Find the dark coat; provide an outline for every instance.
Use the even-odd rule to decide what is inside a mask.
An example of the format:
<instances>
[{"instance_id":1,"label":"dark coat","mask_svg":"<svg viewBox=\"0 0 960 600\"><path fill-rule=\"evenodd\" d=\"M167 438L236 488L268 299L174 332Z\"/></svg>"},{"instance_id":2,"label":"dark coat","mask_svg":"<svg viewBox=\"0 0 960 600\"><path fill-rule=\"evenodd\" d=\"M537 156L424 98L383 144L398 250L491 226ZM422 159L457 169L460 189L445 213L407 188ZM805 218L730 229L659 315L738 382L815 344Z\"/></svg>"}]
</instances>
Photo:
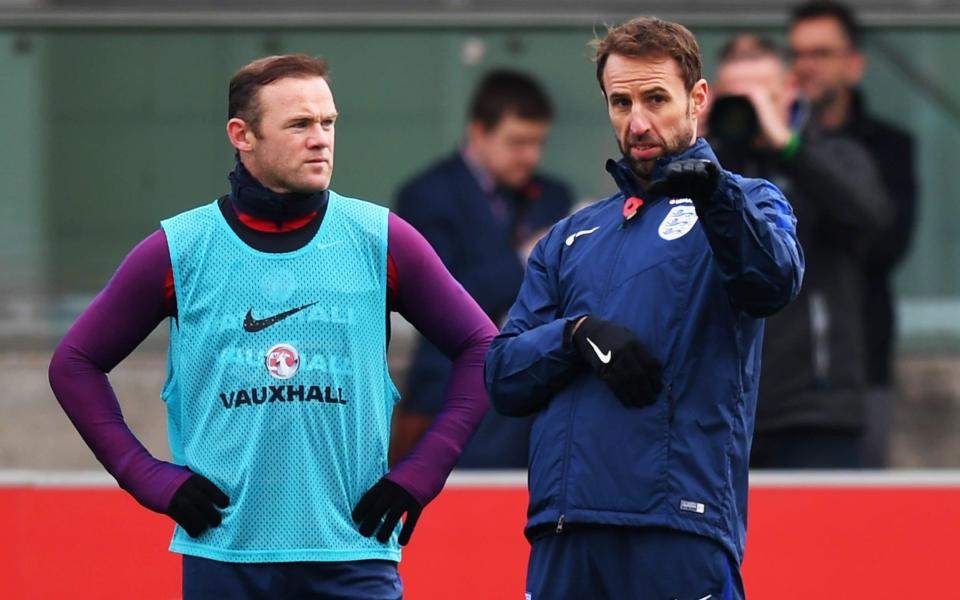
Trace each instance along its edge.
<instances>
[{"instance_id":1,"label":"dark coat","mask_svg":"<svg viewBox=\"0 0 960 600\"><path fill-rule=\"evenodd\" d=\"M866 342L867 380L870 385L889 386L892 378L891 364L894 347L895 322L894 301L891 287L893 270L906 256L914 229L917 209L917 186L915 175L913 138L907 132L872 116L867 112L859 92L854 97L853 111L850 118L840 132L859 141L872 157L878 169L893 210L893 216L868 248L864 256L865 281L864 286L863 319Z\"/></svg>"},{"instance_id":2,"label":"dark coat","mask_svg":"<svg viewBox=\"0 0 960 600\"><path fill-rule=\"evenodd\" d=\"M737 167L744 175L769 179L783 191L794 209L798 221L797 232L807 260L803 289L791 305L767 320L763 351L756 429L761 433L793 428L860 430L864 422L866 348L861 313L864 300L864 256L890 222L891 206L872 158L858 142L841 134L824 135L807 126L797 152L788 160L780 154L753 152L737 158ZM727 157L731 152L723 147L716 149L721 162L730 167Z\"/></svg>"}]
</instances>

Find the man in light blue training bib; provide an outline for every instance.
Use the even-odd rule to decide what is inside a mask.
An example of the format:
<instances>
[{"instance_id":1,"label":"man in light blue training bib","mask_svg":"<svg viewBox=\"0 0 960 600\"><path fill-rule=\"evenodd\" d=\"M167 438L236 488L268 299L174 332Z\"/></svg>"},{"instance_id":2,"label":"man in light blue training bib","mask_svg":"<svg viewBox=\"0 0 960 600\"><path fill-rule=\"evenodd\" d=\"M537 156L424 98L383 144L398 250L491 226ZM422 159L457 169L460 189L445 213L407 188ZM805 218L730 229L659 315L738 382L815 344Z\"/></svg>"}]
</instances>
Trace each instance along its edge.
<instances>
[{"instance_id":1,"label":"man in light blue training bib","mask_svg":"<svg viewBox=\"0 0 960 600\"><path fill-rule=\"evenodd\" d=\"M424 237L386 208L330 191L337 113L323 61L303 54L263 58L241 68L230 81L227 135L237 154L228 195L163 221L160 228L137 246L60 344L51 363L51 384L62 406L104 466L138 502L177 521L170 550L183 554L184 598L400 598L403 592L396 566L424 505L437 495L488 406L482 378L484 354L496 330L484 313L447 271ZM386 365L390 311L398 311L455 363L443 414L414 450L391 470L387 457L392 412L399 395ZM131 435L105 375L165 317L170 321L168 373L161 395L167 407L172 464L155 458Z\"/></svg>"}]
</instances>

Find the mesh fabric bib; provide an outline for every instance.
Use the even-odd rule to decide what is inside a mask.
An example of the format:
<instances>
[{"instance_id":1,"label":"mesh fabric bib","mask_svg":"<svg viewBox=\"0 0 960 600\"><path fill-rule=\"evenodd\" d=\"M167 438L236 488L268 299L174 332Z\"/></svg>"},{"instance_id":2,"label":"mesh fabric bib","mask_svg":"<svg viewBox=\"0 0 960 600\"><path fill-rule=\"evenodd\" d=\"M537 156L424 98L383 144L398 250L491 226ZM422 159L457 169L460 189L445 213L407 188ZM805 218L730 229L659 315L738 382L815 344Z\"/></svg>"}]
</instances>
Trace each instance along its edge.
<instances>
[{"instance_id":1,"label":"mesh fabric bib","mask_svg":"<svg viewBox=\"0 0 960 600\"><path fill-rule=\"evenodd\" d=\"M179 315L171 324L168 371L163 397L167 403L169 440L174 460L213 481L231 498L222 523L195 540L177 526L170 550L217 560L239 562L400 560L395 532L388 545L360 536L349 514L364 492L386 473L390 421L398 394L387 371L385 327L388 210L330 192L326 215L313 241L297 251L279 254L263 253L246 245L227 224L215 202L163 221L171 256Z\"/></svg>"}]
</instances>

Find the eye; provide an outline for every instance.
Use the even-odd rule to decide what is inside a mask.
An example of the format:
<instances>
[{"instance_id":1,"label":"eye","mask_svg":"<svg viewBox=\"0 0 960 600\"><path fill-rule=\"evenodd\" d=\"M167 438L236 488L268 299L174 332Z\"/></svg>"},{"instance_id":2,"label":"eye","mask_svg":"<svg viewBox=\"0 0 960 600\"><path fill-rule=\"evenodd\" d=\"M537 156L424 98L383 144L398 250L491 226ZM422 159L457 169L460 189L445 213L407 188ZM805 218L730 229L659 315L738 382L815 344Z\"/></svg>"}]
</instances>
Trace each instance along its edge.
<instances>
[{"instance_id":1,"label":"eye","mask_svg":"<svg viewBox=\"0 0 960 600\"><path fill-rule=\"evenodd\" d=\"M668 99L665 95L661 94L655 94L650 97L651 102L654 104L662 104L667 103Z\"/></svg>"},{"instance_id":2,"label":"eye","mask_svg":"<svg viewBox=\"0 0 960 600\"><path fill-rule=\"evenodd\" d=\"M301 129L306 127L309 126L309 122L306 120L299 120L294 122L290 125L294 128L296 128Z\"/></svg>"},{"instance_id":3,"label":"eye","mask_svg":"<svg viewBox=\"0 0 960 600\"><path fill-rule=\"evenodd\" d=\"M611 98L610 102L612 106L620 108L626 107L630 107L630 100L623 96L616 96Z\"/></svg>"},{"instance_id":4,"label":"eye","mask_svg":"<svg viewBox=\"0 0 960 600\"><path fill-rule=\"evenodd\" d=\"M325 119L321 121L321 125L324 129L328 129L332 128L336 120L332 119Z\"/></svg>"}]
</instances>

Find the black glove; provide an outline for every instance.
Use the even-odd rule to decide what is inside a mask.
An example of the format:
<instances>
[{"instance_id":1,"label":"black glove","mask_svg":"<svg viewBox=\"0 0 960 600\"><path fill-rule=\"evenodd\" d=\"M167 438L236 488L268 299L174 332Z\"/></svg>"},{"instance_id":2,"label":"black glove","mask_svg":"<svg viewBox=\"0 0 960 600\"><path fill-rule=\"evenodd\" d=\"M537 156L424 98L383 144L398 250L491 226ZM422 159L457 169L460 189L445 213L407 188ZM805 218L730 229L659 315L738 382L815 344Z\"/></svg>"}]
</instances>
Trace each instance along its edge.
<instances>
[{"instance_id":1,"label":"black glove","mask_svg":"<svg viewBox=\"0 0 960 600\"><path fill-rule=\"evenodd\" d=\"M198 474L194 474L177 489L172 498L166 514L172 518L192 537L196 538L209 528L218 526L222 521L222 515L216 507L225 508L229 505L229 499L222 490L206 478Z\"/></svg>"},{"instance_id":2,"label":"black glove","mask_svg":"<svg viewBox=\"0 0 960 600\"><path fill-rule=\"evenodd\" d=\"M717 165L707 159L686 159L673 162L666 167L662 178L652 182L647 192L649 196L667 196L673 198L690 198L697 204L708 201L717 189L720 176L720 171Z\"/></svg>"},{"instance_id":3,"label":"black glove","mask_svg":"<svg viewBox=\"0 0 960 600\"><path fill-rule=\"evenodd\" d=\"M573 334L572 339L578 352L625 406L632 407L646 406L654 403L662 388L662 364L648 352L631 331L614 323L594 317L586 317Z\"/></svg>"},{"instance_id":4,"label":"black glove","mask_svg":"<svg viewBox=\"0 0 960 600\"><path fill-rule=\"evenodd\" d=\"M384 544L388 541L401 517L406 512L407 516L398 539L400 545L407 545L423 508L410 493L398 484L386 478L382 478L367 491L357 504L352 513L353 520L359 524L359 533L368 538L379 528L377 540Z\"/></svg>"}]
</instances>

